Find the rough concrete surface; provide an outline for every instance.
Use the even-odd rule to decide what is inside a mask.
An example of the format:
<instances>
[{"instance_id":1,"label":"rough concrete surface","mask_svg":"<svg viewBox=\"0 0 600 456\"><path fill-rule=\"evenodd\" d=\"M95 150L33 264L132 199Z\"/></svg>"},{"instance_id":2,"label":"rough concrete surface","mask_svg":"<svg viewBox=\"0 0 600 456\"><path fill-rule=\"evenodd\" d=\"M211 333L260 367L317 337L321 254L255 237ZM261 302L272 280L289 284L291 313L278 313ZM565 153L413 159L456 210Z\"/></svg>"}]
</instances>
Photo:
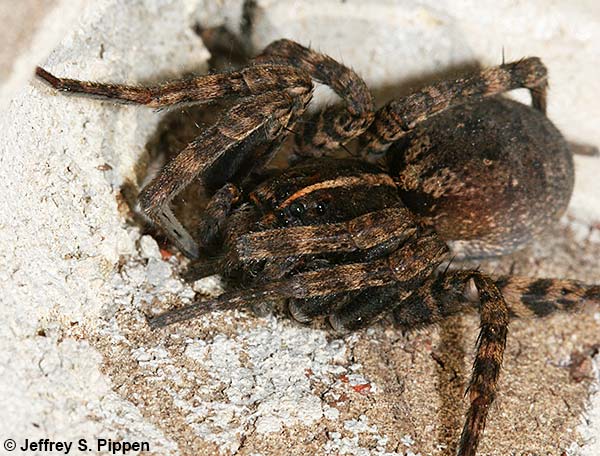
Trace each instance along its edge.
<instances>
[{"instance_id":1,"label":"rough concrete surface","mask_svg":"<svg viewBox=\"0 0 600 456\"><path fill-rule=\"evenodd\" d=\"M0 3L0 23L5 24L18 24L18 26L4 27L0 30L0 42L2 42L2 47L0 47L0 81L4 81L10 74L16 58L30 45L30 41L48 13L57 3L53 0L26 0L17 2L4 2Z\"/></svg>"},{"instance_id":2,"label":"rough concrete surface","mask_svg":"<svg viewBox=\"0 0 600 456\"><path fill-rule=\"evenodd\" d=\"M0 243L2 247L0 327L0 439L76 441L81 438L150 442L150 454L331 455L451 455L457 442L466 404L464 397L477 331L475 316L457 317L439 327L404 336L385 323L340 339L319 326L303 327L280 315L259 317L245 311L219 312L160 331L150 331L143 316L188 303L198 295L213 295L222 291L218 276L187 284L180 276L187 262L134 215L135 193L160 162L159 148L176 149L197 129L194 109L160 111L59 94L29 77L38 63L57 75L110 82L149 83L207 69L208 52L192 29L197 22L205 26L224 24L244 36L247 46L258 50L275 38L286 36L331 54L360 72L381 102L431 80L478 64L497 65L504 49L507 60L538 54L549 67L551 78L549 114L570 140L600 146L600 82L596 76L600 52L600 10L594 2L532 2L382 1L247 1L244 13L241 1L159 0L103 0L92 3L59 1L43 18L31 13L33 23L7 59L6 76L2 73L0 133ZM493 406L480 453L486 455L600 455L600 362L591 358L600 339L600 317L595 308L581 314L512 323L498 398ZM592 283L600 283L600 226L599 157L577 157L577 186L567 215L548 237L510 257L483 263L486 271L575 278ZM213 113L200 112L200 121Z\"/></svg>"}]
</instances>

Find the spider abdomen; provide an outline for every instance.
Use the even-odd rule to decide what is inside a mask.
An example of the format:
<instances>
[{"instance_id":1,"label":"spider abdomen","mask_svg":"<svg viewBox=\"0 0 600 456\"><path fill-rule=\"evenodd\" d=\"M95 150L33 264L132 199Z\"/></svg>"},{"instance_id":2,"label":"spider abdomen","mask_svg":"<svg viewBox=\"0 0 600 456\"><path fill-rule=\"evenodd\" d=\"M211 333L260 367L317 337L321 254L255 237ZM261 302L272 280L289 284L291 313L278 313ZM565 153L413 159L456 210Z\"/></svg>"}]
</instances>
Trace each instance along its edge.
<instances>
[{"instance_id":1,"label":"spider abdomen","mask_svg":"<svg viewBox=\"0 0 600 456\"><path fill-rule=\"evenodd\" d=\"M498 97L456 107L427 120L402 140L392 145L387 155L391 175L397 180L402 200L412 211L434 226L439 235L450 243L456 255L464 257L482 257L509 253L521 247L556 222L566 209L573 189L574 175L572 156L567 143L554 125L541 112L512 100Z\"/></svg>"}]
</instances>

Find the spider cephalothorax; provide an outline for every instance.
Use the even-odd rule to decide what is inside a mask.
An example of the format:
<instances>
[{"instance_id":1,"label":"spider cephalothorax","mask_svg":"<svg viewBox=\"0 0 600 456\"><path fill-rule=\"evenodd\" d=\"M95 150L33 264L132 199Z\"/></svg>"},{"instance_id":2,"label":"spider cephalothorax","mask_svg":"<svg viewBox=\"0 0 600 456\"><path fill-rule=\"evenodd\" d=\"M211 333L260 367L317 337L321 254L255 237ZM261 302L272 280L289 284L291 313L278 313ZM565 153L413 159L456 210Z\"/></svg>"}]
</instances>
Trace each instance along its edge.
<instances>
[{"instance_id":1,"label":"spider cephalothorax","mask_svg":"<svg viewBox=\"0 0 600 456\"><path fill-rule=\"evenodd\" d=\"M286 299L291 315L300 322L327 316L336 330L356 330L391 311L399 328L408 330L434 323L464 309L475 308L481 316L481 329L469 391L470 405L460 443L459 455L474 455L496 390L510 316L546 315L556 310L571 310L587 302L600 300L600 288L569 280L487 276L476 270L438 270L453 252L470 258L506 253L520 247L560 217L566 207L573 187L573 166L570 151L561 135L545 116L547 73L539 58L530 58L477 72L464 79L442 81L388 104L375 113L372 95L357 74L330 58L286 39L272 43L244 69L147 87L95 83L58 78L39 68L37 74L59 90L90 94L151 106L163 106L186 102L205 103L226 97L240 100L213 126L205 130L178 155L140 193L140 204L147 216L157 223L188 257L213 254L212 270L226 276L231 289L212 301L198 303L154 318L150 323L157 328L217 308L231 308L271 299ZM168 202L195 178L214 194L203 213L198 238L191 237L170 211ZM288 134L293 131L296 138L296 156L300 162L267 178L260 174ZM344 102L306 116L314 80L329 85ZM335 159L322 156L357 138L362 158ZM496 96L514 88L530 89L533 108Z\"/></svg>"}]
</instances>

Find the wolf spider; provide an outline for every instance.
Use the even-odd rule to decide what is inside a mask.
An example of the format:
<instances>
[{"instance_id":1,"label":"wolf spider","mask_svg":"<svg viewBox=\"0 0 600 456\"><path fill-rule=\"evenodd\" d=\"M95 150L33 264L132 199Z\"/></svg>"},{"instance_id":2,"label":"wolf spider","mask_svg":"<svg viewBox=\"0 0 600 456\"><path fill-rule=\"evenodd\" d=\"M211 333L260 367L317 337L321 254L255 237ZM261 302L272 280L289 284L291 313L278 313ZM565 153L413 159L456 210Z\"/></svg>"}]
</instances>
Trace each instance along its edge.
<instances>
[{"instance_id":1,"label":"wolf spider","mask_svg":"<svg viewBox=\"0 0 600 456\"><path fill-rule=\"evenodd\" d=\"M303 322L327 315L336 330L358 330L390 311L403 331L423 327L470 308L479 311L481 326L468 393L470 402L458 449L460 455L475 455L496 390L511 316L543 316L558 310L570 311L600 298L600 287L567 280L508 276L490 277L477 270L439 270L452 251L462 257L480 257L507 253L520 247L561 216L568 203L573 185L573 162L567 143L545 115L547 70L538 58L529 58L476 72L463 79L441 81L376 110L366 83L353 71L329 57L286 39L274 42L242 70L206 75L149 87L86 82L56 77L39 67L36 74L57 89L154 107L232 99L237 102L220 120L189 143L140 193L139 202L145 212L190 259L213 252L212 269L228 278L233 289L210 301L196 303L151 319L154 328L192 318L211 309L227 309L267 300L285 299L292 317ZM197 178L213 195L203 213L196 242L176 218L168 204L183 188ZM260 175L289 133L294 132L297 163L270 176ZM330 86L344 102L309 115L305 113L312 95L314 81ZM531 92L532 108L497 96L503 92L523 87ZM333 158L325 156L356 138L361 158Z\"/></svg>"}]
</instances>

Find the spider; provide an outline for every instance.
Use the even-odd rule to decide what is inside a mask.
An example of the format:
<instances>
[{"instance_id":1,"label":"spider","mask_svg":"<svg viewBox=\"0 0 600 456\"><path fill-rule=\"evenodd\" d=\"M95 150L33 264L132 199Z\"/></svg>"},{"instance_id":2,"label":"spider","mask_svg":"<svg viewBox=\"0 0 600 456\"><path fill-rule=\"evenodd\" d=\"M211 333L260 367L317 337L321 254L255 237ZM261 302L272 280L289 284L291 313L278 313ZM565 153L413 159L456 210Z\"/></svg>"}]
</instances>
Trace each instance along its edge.
<instances>
[{"instance_id":1,"label":"spider","mask_svg":"<svg viewBox=\"0 0 600 456\"><path fill-rule=\"evenodd\" d=\"M457 453L474 456L496 393L510 317L543 316L558 310L569 311L600 300L600 287L569 280L486 275L478 270L452 270L440 267L452 257L476 258L505 254L523 246L562 216L574 187L572 153L562 136L546 117L547 70L538 58L528 58L482 70L458 80L443 80L376 110L368 87L355 72L327 56L286 39L275 41L241 70L206 75L150 87L98 83L59 78L38 67L36 74L56 89L156 107L188 103L208 103L228 97L237 102L222 118L187 145L141 192L138 200L144 213L161 228L188 258L212 257L194 273L200 276L218 272L227 278L232 288L213 300L196 303L153 318L149 323L156 328L195 317L211 309L228 309L268 300L285 300L290 313L300 323L327 316L334 330L347 331L363 328L389 312L401 330L411 330L438 322L449 316L473 308L480 313L481 326L468 394L470 402ZM212 193L194 240L174 215L168 204L183 188L197 178ZM330 86L344 103L306 114L315 81ZM295 133L295 164L283 170L266 172L265 168L290 132ZM503 92L523 87L531 92L532 107L500 97ZM359 156L335 159L329 155L357 138Z\"/></svg>"}]
</instances>

